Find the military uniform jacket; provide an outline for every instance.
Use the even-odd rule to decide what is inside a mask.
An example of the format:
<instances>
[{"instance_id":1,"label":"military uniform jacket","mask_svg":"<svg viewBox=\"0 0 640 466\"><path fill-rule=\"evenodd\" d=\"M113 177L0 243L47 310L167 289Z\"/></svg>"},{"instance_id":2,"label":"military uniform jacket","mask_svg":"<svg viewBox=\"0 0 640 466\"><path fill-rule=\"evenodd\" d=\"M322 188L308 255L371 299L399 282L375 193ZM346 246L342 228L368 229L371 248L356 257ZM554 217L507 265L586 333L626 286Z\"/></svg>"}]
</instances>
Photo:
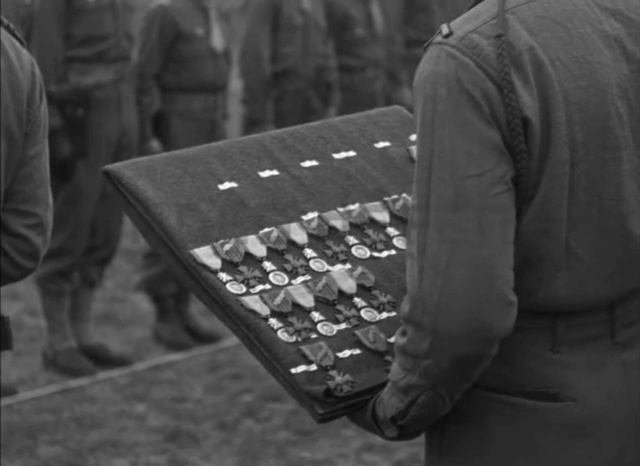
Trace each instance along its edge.
<instances>
[{"instance_id":1,"label":"military uniform jacket","mask_svg":"<svg viewBox=\"0 0 640 466\"><path fill-rule=\"evenodd\" d=\"M0 169L0 285L4 286L18 281L30 275L38 266L48 246L52 227L52 203L49 180L47 133L48 129L46 102L41 77L34 61L23 46L18 43L3 27L1 33L1 95L2 103Z\"/></svg>"},{"instance_id":2,"label":"military uniform jacket","mask_svg":"<svg viewBox=\"0 0 640 466\"><path fill-rule=\"evenodd\" d=\"M396 334L395 359L386 389L354 421L386 438L413 438L442 418L489 365L502 339L511 333L518 312L577 313L609 309L640 293L640 41L640 19L637 0L592 0L583 9L571 0L508 0L507 5L508 33L516 90L522 109L528 151L530 193L518 224L513 183L514 165L505 144L509 139L496 61L497 0L487 0L455 21L431 43L419 67L414 84L415 113L418 132L418 152L407 256L407 296L401 308L402 325Z\"/></svg>"}]
</instances>

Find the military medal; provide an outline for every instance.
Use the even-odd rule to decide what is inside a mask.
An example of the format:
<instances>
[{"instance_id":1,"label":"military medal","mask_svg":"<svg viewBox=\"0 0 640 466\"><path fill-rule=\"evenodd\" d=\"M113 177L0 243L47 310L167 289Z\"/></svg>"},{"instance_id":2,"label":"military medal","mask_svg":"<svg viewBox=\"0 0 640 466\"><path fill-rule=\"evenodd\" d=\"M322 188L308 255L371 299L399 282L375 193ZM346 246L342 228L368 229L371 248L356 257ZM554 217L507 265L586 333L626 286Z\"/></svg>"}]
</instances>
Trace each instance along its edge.
<instances>
[{"instance_id":1,"label":"military medal","mask_svg":"<svg viewBox=\"0 0 640 466\"><path fill-rule=\"evenodd\" d=\"M232 293L237 295L241 295L247 292L247 290L246 286L242 284L235 281L230 281L225 284L226 289Z\"/></svg>"},{"instance_id":2,"label":"military medal","mask_svg":"<svg viewBox=\"0 0 640 466\"><path fill-rule=\"evenodd\" d=\"M366 246L362 245L356 237L352 235L347 235L344 239L346 243L350 246L350 251L352 255L358 259L363 260L369 259L371 256L371 252Z\"/></svg>"},{"instance_id":3,"label":"military medal","mask_svg":"<svg viewBox=\"0 0 640 466\"><path fill-rule=\"evenodd\" d=\"M269 308L271 311L283 314L288 314L292 312L292 301L290 297L286 294L285 290L276 290L260 295L261 298Z\"/></svg>"},{"instance_id":4,"label":"military medal","mask_svg":"<svg viewBox=\"0 0 640 466\"><path fill-rule=\"evenodd\" d=\"M317 212L313 212L308 214L307 214L302 217L302 224L309 234L312 234L320 238L328 236L329 232L329 228L327 224L323 222Z\"/></svg>"},{"instance_id":5,"label":"military medal","mask_svg":"<svg viewBox=\"0 0 640 466\"><path fill-rule=\"evenodd\" d=\"M363 287L367 289L372 289L375 284L375 276L369 270L362 266L360 266L355 269L351 271L351 275L355 280L358 285Z\"/></svg>"},{"instance_id":6,"label":"military medal","mask_svg":"<svg viewBox=\"0 0 640 466\"><path fill-rule=\"evenodd\" d=\"M373 306L377 309L385 313L395 311L396 307L396 302L394 298L390 295L377 290L373 290L370 295L370 300Z\"/></svg>"},{"instance_id":7,"label":"military medal","mask_svg":"<svg viewBox=\"0 0 640 466\"><path fill-rule=\"evenodd\" d=\"M267 256L267 247L261 240L259 236L255 235L251 235L238 238L243 245L245 250L255 258L259 261L264 261Z\"/></svg>"},{"instance_id":8,"label":"military medal","mask_svg":"<svg viewBox=\"0 0 640 466\"><path fill-rule=\"evenodd\" d=\"M285 289L285 291L289 297L293 302L301 307L306 311L310 313L310 317L315 322L319 322L327 319L320 313L314 310L315 308L315 299L313 294L310 289L302 285L294 285L296 286L291 286Z\"/></svg>"},{"instance_id":9,"label":"military medal","mask_svg":"<svg viewBox=\"0 0 640 466\"><path fill-rule=\"evenodd\" d=\"M374 252L373 254L379 253L388 250L388 241L385 235L377 232L371 228L367 228L364 232L365 236L364 241L367 246Z\"/></svg>"},{"instance_id":10,"label":"military medal","mask_svg":"<svg viewBox=\"0 0 640 466\"><path fill-rule=\"evenodd\" d=\"M290 254L285 254L283 260L282 267L289 273L294 274L300 276L307 274L309 265L306 259L300 257L296 257Z\"/></svg>"},{"instance_id":11,"label":"military medal","mask_svg":"<svg viewBox=\"0 0 640 466\"><path fill-rule=\"evenodd\" d=\"M339 233L344 234L348 233L350 228L348 220L336 210L326 212L320 215L323 221L327 223L331 227L338 231Z\"/></svg>"},{"instance_id":12,"label":"military medal","mask_svg":"<svg viewBox=\"0 0 640 466\"><path fill-rule=\"evenodd\" d=\"M291 317L287 319L288 324L284 329L287 333L298 341L303 341L309 338L313 335L314 326L308 321L295 317Z\"/></svg>"},{"instance_id":13,"label":"military medal","mask_svg":"<svg viewBox=\"0 0 640 466\"><path fill-rule=\"evenodd\" d=\"M333 394L340 396L342 396L352 392L355 385L355 381L350 375L333 370L328 373L326 378L328 387Z\"/></svg>"},{"instance_id":14,"label":"military medal","mask_svg":"<svg viewBox=\"0 0 640 466\"><path fill-rule=\"evenodd\" d=\"M382 202L372 202L364 205L363 208L369 217L377 223L383 226L387 226L390 222L390 213Z\"/></svg>"},{"instance_id":15,"label":"military medal","mask_svg":"<svg viewBox=\"0 0 640 466\"><path fill-rule=\"evenodd\" d=\"M363 320L373 323L381 320L381 316L375 309L371 308L367 302L361 298L355 296L352 301L354 305L358 308L358 311Z\"/></svg>"},{"instance_id":16,"label":"military medal","mask_svg":"<svg viewBox=\"0 0 640 466\"><path fill-rule=\"evenodd\" d=\"M369 221L369 216L360 204L354 204L338 209L338 211L351 223L357 226L362 227L366 226Z\"/></svg>"},{"instance_id":17,"label":"military medal","mask_svg":"<svg viewBox=\"0 0 640 466\"><path fill-rule=\"evenodd\" d=\"M346 262L348 259L348 249L343 245L339 243L330 240L326 240L324 244L324 251L327 256L334 260L338 262Z\"/></svg>"},{"instance_id":18,"label":"military medal","mask_svg":"<svg viewBox=\"0 0 640 466\"><path fill-rule=\"evenodd\" d=\"M333 303L337 301L338 295L338 287L334 280L330 280L326 275L320 279L313 281L307 284L313 295L322 301L329 303Z\"/></svg>"},{"instance_id":19,"label":"military medal","mask_svg":"<svg viewBox=\"0 0 640 466\"><path fill-rule=\"evenodd\" d=\"M317 253L312 249L308 247L308 236L306 226L304 227L298 223L290 223L279 227L284 236L290 241L302 248L302 253L308 261L306 264L314 271L320 273L326 273L329 269L328 264L323 260L319 258ZM317 219L317 214L315 214L315 218Z\"/></svg>"},{"instance_id":20,"label":"military medal","mask_svg":"<svg viewBox=\"0 0 640 466\"><path fill-rule=\"evenodd\" d=\"M310 365L301 365L290 369L290 373L295 375L300 373L307 372L313 372L318 370L319 368L318 364L314 363ZM354 356L362 354L362 351L358 348L344 350L335 354L335 358L344 359Z\"/></svg>"},{"instance_id":21,"label":"military medal","mask_svg":"<svg viewBox=\"0 0 640 466\"><path fill-rule=\"evenodd\" d=\"M335 307L335 309L340 313L336 317L340 323L347 323L351 327L359 325L361 321L360 315L356 309L352 307L347 305L342 304Z\"/></svg>"},{"instance_id":22,"label":"military medal","mask_svg":"<svg viewBox=\"0 0 640 466\"><path fill-rule=\"evenodd\" d=\"M274 227L270 227L262 230L259 232L259 236L267 246L283 254L287 251L287 240L278 229Z\"/></svg>"},{"instance_id":23,"label":"military medal","mask_svg":"<svg viewBox=\"0 0 640 466\"><path fill-rule=\"evenodd\" d=\"M255 313L259 316L264 319L269 319L271 316L271 311L267 305L261 300L259 296L248 296L246 297L239 298L239 301L248 309ZM282 326L278 327L279 328L283 327Z\"/></svg>"},{"instance_id":24,"label":"military medal","mask_svg":"<svg viewBox=\"0 0 640 466\"><path fill-rule=\"evenodd\" d=\"M406 237L402 236L398 230L393 227L389 226L385 228L385 233L391 238L393 245L397 248L401 250L406 250L407 244Z\"/></svg>"},{"instance_id":25,"label":"military medal","mask_svg":"<svg viewBox=\"0 0 640 466\"><path fill-rule=\"evenodd\" d=\"M341 323L341 327L337 326L327 321L321 321L316 326L317 331L324 336L329 336L327 337L333 336L337 333L339 329L347 327L342 324Z\"/></svg>"},{"instance_id":26,"label":"military medal","mask_svg":"<svg viewBox=\"0 0 640 466\"><path fill-rule=\"evenodd\" d=\"M391 212L398 217L405 221L407 221L409 217L411 201L409 196L405 194L383 198L388 207Z\"/></svg>"},{"instance_id":27,"label":"military medal","mask_svg":"<svg viewBox=\"0 0 640 466\"><path fill-rule=\"evenodd\" d=\"M218 254L224 259L235 264L240 264L244 258L245 250L243 243L238 239L232 239L228 240L222 240L215 243L214 246Z\"/></svg>"},{"instance_id":28,"label":"military medal","mask_svg":"<svg viewBox=\"0 0 640 466\"><path fill-rule=\"evenodd\" d=\"M357 283L353 277L349 270L338 270L330 273L327 277L330 281L334 282L335 286L347 296L354 296L357 291Z\"/></svg>"},{"instance_id":29,"label":"military medal","mask_svg":"<svg viewBox=\"0 0 640 466\"><path fill-rule=\"evenodd\" d=\"M238 272L235 276L236 281L244 285L249 288L254 288L262 284L262 274L257 269L242 265L244 266L239 266L237 270Z\"/></svg>"},{"instance_id":30,"label":"military medal","mask_svg":"<svg viewBox=\"0 0 640 466\"><path fill-rule=\"evenodd\" d=\"M335 364L336 357L327 344L322 341L303 346L299 348L306 357L313 363L327 370L331 369Z\"/></svg>"},{"instance_id":31,"label":"military medal","mask_svg":"<svg viewBox=\"0 0 640 466\"><path fill-rule=\"evenodd\" d=\"M370 326L353 332L355 335L362 344L368 348L378 353L387 354L387 340L385 335L375 326Z\"/></svg>"},{"instance_id":32,"label":"military medal","mask_svg":"<svg viewBox=\"0 0 640 466\"><path fill-rule=\"evenodd\" d=\"M212 246L209 245L195 249L191 251L192 256L200 263L215 273L219 272L222 266L222 262L221 258L217 255Z\"/></svg>"}]
</instances>

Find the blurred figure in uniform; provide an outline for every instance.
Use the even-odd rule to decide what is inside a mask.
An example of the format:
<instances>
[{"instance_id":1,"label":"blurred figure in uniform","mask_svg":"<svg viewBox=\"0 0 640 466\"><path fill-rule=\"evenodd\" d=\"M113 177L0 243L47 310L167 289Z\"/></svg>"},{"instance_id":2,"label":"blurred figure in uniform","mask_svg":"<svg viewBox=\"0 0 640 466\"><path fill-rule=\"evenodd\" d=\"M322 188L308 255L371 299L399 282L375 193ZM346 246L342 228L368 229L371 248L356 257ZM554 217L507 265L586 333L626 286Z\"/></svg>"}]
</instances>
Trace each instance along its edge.
<instances>
[{"instance_id":1,"label":"blurred figure in uniform","mask_svg":"<svg viewBox=\"0 0 640 466\"><path fill-rule=\"evenodd\" d=\"M409 107L411 103L411 92L401 63L402 57L397 51L401 49L401 36L393 20L393 0L327 0L327 15L330 32L334 43L339 77L339 89L340 95L339 114L344 115L393 104L397 104Z\"/></svg>"},{"instance_id":2,"label":"blurred figure in uniform","mask_svg":"<svg viewBox=\"0 0 640 466\"><path fill-rule=\"evenodd\" d=\"M256 133L271 128L282 128L323 119L335 112L336 83L335 64L326 18L325 0L251 0L248 4L246 32L241 51L241 74L244 85L245 117L244 133Z\"/></svg>"},{"instance_id":3,"label":"blurred figure in uniform","mask_svg":"<svg viewBox=\"0 0 640 466\"><path fill-rule=\"evenodd\" d=\"M162 0L145 13L140 41L138 76L138 100L139 106L141 153L148 155L210 143L226 138L227 91L230 68L230 52L223 22L215 0ZM200 323L190 311L190 292L174 275L170 267L157 252L149 248L143 258L141 287L150 297L156 309L157 317L153 333L158 342L173 350L184 350L203 343L210 343L220 339L217 334ZM154 110L154 94L160 107Z\"/></svg>"},{"instance_id":4,"label":"blurred figure in uniform","mask_svg":"<svg viewBox=\"0 0 640 466\"><path fill-rule=\"evenodd\" d=\"M21 36L23 38L28 42L32 32L33 21L33 17L37 3L42 0L0 0L0 9L3 17L9 21L16 29Z\"/></svg>"},{"instance_id":5,"label":"blurred figure in uniform","mask_svg":"<svg viewBox=\"0 0 640 466\"><path fill-rule=\"evenodd\" d=\"M1 22L1 95L2 107L0 141L0 287L20 281L35 271L43 257L49 243L52 225L52 198L49 179L49 155L47 142L48 122L45 94L40 72L21 39L2 17ZM12 349L11 332L8 320L3 314L0 325L2 334L0 343L2 352ZM12 385L1 382L1 397L14 394L17 390Z\"/></svg>"},{"instance_id":6,"label":"blurred figure in uniform","mask_svg":"<svg viewBox=\"0 0 640 466\"><path fill-rule=\"evenodd\" d=\"M397 0L397 4L403 10L400 19L403 38L404 60L405 74L411 81L423 54L424 46L442 24L451 21L462 14L469 5L471 0Z\"/></svg>"},{"instance_id":7,"label":"blurred figure in uniform","mask_svg":"<svg viewBox=\"0 0 640 466\"><path fill-rule=\"evenodd\" d=\"M45 368L70 376L83 376L95 373L99 368L123 366L131 362L129 358L96 341L90 323L95 291L101 283L106 268L114 257L120 238L123 214L103 182L101 168L107 164L131 158L136 150L137 124L132 67L131 0L42 0L37 6L30 46L42 72L49 101L50 121L49 135L55 212L51 246L36 277L48 330L48 339L43 355Z\"/></svg>"}]
</instances>

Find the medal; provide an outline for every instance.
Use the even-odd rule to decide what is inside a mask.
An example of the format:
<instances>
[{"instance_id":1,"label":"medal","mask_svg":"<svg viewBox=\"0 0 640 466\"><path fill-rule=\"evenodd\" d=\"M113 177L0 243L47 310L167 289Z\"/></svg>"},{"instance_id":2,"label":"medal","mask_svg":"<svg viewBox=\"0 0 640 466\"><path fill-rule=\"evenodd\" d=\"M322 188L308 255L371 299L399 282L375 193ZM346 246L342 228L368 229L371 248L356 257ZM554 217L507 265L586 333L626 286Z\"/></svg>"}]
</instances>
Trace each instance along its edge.
<instances>
[{"instance_id":1,"label":"medal","mask_svg":"<svg viewBox=\"0 0 640 466\"><path fill-rule=\"evenodd\" d=\"M361 266L360 266L350 272L358 285L368 289L372 289L375 284L375 276L367 269Z\"/></svg>"},{"instance_id":2,"label":"medal","mask_svg":"<svg viewBox=\"0 0 640 466\"><path fill-rule=\"evenodd\" d=\"M350 375L333 370L331 370L327 375L326 379L329 389L334 395L341 396L347 395L348 393L352 392L355 385L355 381Z\"/></svg>"},{"instance_id":3,"label":"medal","mask_svg":"<svg viewBox=\"0 0 640 466\"><path fill-rule=\"evenodd\" d=\"M266 260L267 253L267 249L266 245L262 242L259 236L255 235L251 235L238 238L243 245L246 251L256 259L260 261Z\"/></svg>"},{"instance_id":4,"label":"medal","mask_svg":"<svg viewBox=\"0 0 640 466\"><path fill-rule=\"evenodd\" d=\"M295 244L301 248L305 248L308 243L308 236L307 232L303 226L299 223L290 223L278 227L287 240Z\"/></svg>"},{"instance_id":5,"label":"medal","mask_svg":"<svg viewBox=\"0 0 640 466\"><path fill-rule=\"evenodd\" d=\"M218 254L224 259L235 264L240 264L244 257L245 251L243 243L237 239L232 239L228 240L221 240L214 244L214 246Z\"/></svg>"},{"instance_id":6,"label":"medal","mask_svg":"<svg viewBox=\"0 0 640 466\"><path fill-rule=\"evenodd\" d=\"M257 269L246 266L242 265L244 266L239 266L237 270L238 272L235 276L236 281L240 283L249 288L254 288L262 284L262 274Z\"/></svg>"},{"instance_id":7,"label":"medal","mask_svg":"<svg viewBox=\"0 0 640 466\"><path fill-rule=\"evenodd\" d=\"M336 230L340 233L344 234L348 233L350 228L348 220L336 210L326 212L320 215L323 221Z\"/></svg>"},{"instance_id":8,"label":"medal","mask_svg":"<svg viewBox=\"0 0 640 466\"><path fill-rule=\"evenodd\" d=\"M255 313L259 316L264 319L268 319L271 314L269 307L261 300L259 296L249 296L245 297L239 298L241 304L249 310Z\"/></svg>"},{"instance_id":9,"label":"medal","mask_svg":"<svg viewBox=\"0 0 640 466\"><path fill-rule=\"evenodd\" d=\"M329 229L328 225L321 220L317 212L312 212L302 217L302 224L308 233L318 237L322 238L326 237L329 233Z\"/></svg>"},{"instance_id":10,"label":"medal","mask_svg":"<svg viewBox=\"0 0 640 466\"><path fill-rule=\"evenodd\" d=\"M204 246L191 251L192 256L200 263L215 273L219 272L222 266L222 262L221 258L217 255L212 246Z\"/></svg>"},{"instance_id":11,"label":"medal","mask_svg":"<svg viewBox=\"0 0 640 466\"><path fill-rule=\"evenodd\" d=\"M309 267L314 271L320 273L325 273L329 270L329 266L328 265L324 260L317 258L313 258L309 260Z\"/></svg>"},{"instance_id":12,"label":"medal","mask_svg":"<svg viewBox=\"0 0 640 466\"><path fill-rule=\"evenodd\" d=\"M327 277L330 281L334 282L335 286L347 296L354 296L357 291L357 283L351 274L349 270L338 270L330 273Z\"/></svg>"},{"instance_id":13,"label":"medal","mask_svg":"<svg viewBox=\"0 0 640 466\"><path fill-rule=\"evenodd\" d=\"M232 293L236 295L241 295L247 292L247 290L246 286L235 281L230 281L225 284L226 289Z\"/></svg>"},{"instance_id":14,"label":"medal","mask_svg":"<svg viewBox=\"0 0 640 466\"><path fill-rule=\"evenodd\" d=\"M284 290L276 290L271 292L260 295L261 298L269 308L271 311L283 314L288 314L292 312L292 303L291 299L287 296Z\"/></svg>"},{"instance_id":15,"label":"medal","mask_svg":"<svg viewBox=\"0 0 640 466\"><path fill-rule=\"evenodd\" d=\"M296 257L290 254L284 254L282 266L288 273L294 274L300 276L307 274L309 265L306 259L300 257Z\"/></svg>"},{"instance_id":16,"label":"medal","mask_svg":"<svg viewBox=\"0 0 640 466\"><path fill-rule=\"evenodd\" d=\"M334 281L330 280L325 276L320 279L307 284L314 296L322 301L330 303L337 301L338 295L338 286Z\"/></svg>"},{"instance_id":17,"label":"medal","mask_svg":"<svg viewBox=\"0 0 640 466\"><path fill-rule=\"evenodd\" d=\"M275 285L278 286L282 287L288 285L290 281L287 275L280 271L274 271L270 273L269 273L268 277L270 282Z\"/></svg>"},{"instance_id":18,"label":"medal","mask_svg":"<svg viewBox=\"0 0 640 466\"><path fill-rule=\"evenodd\" d=\"M336 359L334 354L326 343L321 341L303 346L299 348L309 361L327 370L333 367Z\"/></svg>"},{"instance_id":19,"label":"medal","mask_svg":"<svg viewBox=\"0 0 640 466\"><path fill-rule=\"evenodd\" d=\"M388 226L385 230L386 235L390 237L394 246L402 250L406 250L407 241L406 237L402 236L400 232L396 229L392 227Z\"/></svg>"},{"instance_id":20,"label":"medal","mask_svg":"<svg viewBox=\"0 0 640 466\"><path fill-rule=\"evenodd\" d=\"M317 324L316 328L319 333L324 336L329 336L327 337L333 336L337 333L338 329L336 326L327 321L322 321Z\"/></svg>"},{"instance_id":21,"label":"medal","mask_svg":"<svg viewBox=\"0 0 640 466\"><path fill-rule=\"evenodd\" d=\"M382 202L374 202L370 203L366 203L363 207L368 216L377 223L383 226L387 226L390 222L390 213Z\"/></svg>"},{"instance_id":22,"label":"medal","mask_svg":"<svg viewBox=\"0 0 640 466\"><path fill-rule=\"evenodd\" d=\"M358 226L363 227L367 225L369 221L369 216L365 211L360 204L354 204L338 209L338 211L351 223Z\"/></svg>"},{"instance_id":23,"label":"medal","mask_svg":"<svg viewBox=\"0 0 640 466\"><path fill-rule=\"evenodd\" d=\"M371 252L366 246L362 245L356 237L352 235L347 235L344 239L346 243L350 246L350 251L353 256L361 260L365 260L371 257Z\"/></svg>"},{"instance_id":24,"label":"medal","mask_svg":"<svg viewBox=\"0 0 640 466\"><path fill-rule=\"evenodd\" d=\"M335 307L339 313L336 317L340 323L347 323L351 327L359 325L361 321L360 315L356 309L352 307L347 305L342 304Z\"/></svg>"},{"instance_id":25,"label":"medal","mask_svg":"<svg viewBox=\"0 0 640 466\"><path fill-rule=\"evenodd\" d=\"M373 306L377 309L385 313L395 311L396 306L396 302L394 298L390 295L377 290L373 290L370 295L370 301Z\"/></svg>"},{"instance_id":26,"label":"medal","mask_svg":"<svg viewBox=\"0 0 640 466\"><path fill-rule=\"evenodd\" d=\"M276 335L283 341L287 343L295 343L297 340L296 336L290 333L287 327L282 327L284 328L281 328L276 331Z\"/></svg>"},{"instance_id":27,"label":"medal","mask_svg":"<svg viewBox=\"0 0 640 466\"><path fill-rule=\"evenodd\" d=\"M269 247L281 253L285 253L287 249L287 240L278 229L274 227L270 227L262 230L258 233L263 242Z\"/></svg>"},{"instance_id":28,"label":"medal","mask_svg":"<svg viewBox=\"0 0 640 466\"><path fill-rule=\"evenodd\" d=\"M363 319L368 322L374 323L379 321L381 318L380 314L375 310L369 307L365 307L361 309L360 309L359 313L362 318Z\"/></svg>"},{"instance_id":29,"label":"medal","mask_svg":"<svg viewBox=\"0 0 640 466\"><path fill-rule=\"evenodd\" d=\"M388 241L385 235L377 232L371 228L367 228L364 232L365 236L364 241L370 250L377 252L386 251L388 248Z\"/></svg>"},{"instance_id":30,"label":"medal","mask_svg":"<svg viewBox=\"0 0 640 466\"><path fill-rule=\"evenodd\" d=\"M363 345L372 350L379 353L386 354L387 350L387 340L385 335L375 326L371 326L355 331L354 333L358 339Z\"/></svg>"},{"instance_id":31,"label":"medal","mask_svg":"<svg viewBox=\"0 0 640 466\"><path fill-rule=\"evenodd\" d=\"M290 374L298 374L304 372L313 372L318 370L319 366L315 363L309 365L301 365L290 369ZM362 354L362 351L358 348L344 350L335 354L335 358L344 359L354 356Z\"/></svg>"},{"instance_id":32,"label":"medal","mask_svg":"<svg viewBox=\"0 0 640 466\"><path fill-rule=\"evenodd\" d=\"M408 220L410 211L410 198L405 194L383 198L388 207L391 212L398 217L405 221Z\"/></svg>"},{"instance_id":33,"label":"medal","mask_svg":"<svg viewBox=\"0 0 640 466\"><path fill-rule=\"evenodd\" d=\"M294 285L296 286L291 286L285 289L285 291L291 300L298 305L307 311L313 311L315 307L315 299L313 293L306 286L302 285Z\"/></svg>"},{"instance_id":34,"label":"medal","mask_svg":"<svg viewBox=\"0 0 640 466\"><path fill-rule=\"evenodd\" d=\"M291 317L287 319L288 324L285 328L285 330L298 341L303 341L308 338L312 336L314 328L312 324L308 321L295 317Z\"/></svg>"},{"instance_id":35,"label":"medal","mask_svg":"<svg viewBox=\"0 0 640 466\"><path fill-rule=\"evenodd\" d=\"M330 258L338 262L346 262L348 259L348 249L343 245L339 243L330 240L326 240L324 244L324 253Z\"/></svg>"}]
</instances>

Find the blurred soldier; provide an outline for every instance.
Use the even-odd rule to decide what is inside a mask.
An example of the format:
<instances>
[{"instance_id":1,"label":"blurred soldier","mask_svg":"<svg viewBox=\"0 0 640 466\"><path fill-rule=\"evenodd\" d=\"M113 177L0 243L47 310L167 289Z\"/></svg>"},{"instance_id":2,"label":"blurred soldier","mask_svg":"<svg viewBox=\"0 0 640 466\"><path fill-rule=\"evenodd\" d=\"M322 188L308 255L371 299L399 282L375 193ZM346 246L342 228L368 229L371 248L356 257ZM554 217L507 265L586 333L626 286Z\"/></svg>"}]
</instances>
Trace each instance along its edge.
<instances>
[{"instance_id":1,"label":"blurred soldier","mask_svg":"<svg viewBox=\"0 0 640 466\"><path fill-rule=\"evenodd\" d=\"M339 75L340 103L339 113L343 115L367 110L391 104L410 106L411 94L401 63L401 55L396 52L401 49L401 37L393 21L393 5L390 0L327 0L328 23L334 43Z\"/></svg>"},{"instance_id":2,"label":"blurred soldier","mask_svg":"<svg viewBox=\"0 0 640 466\"><path fill-rule=\"evenodd\" d=\"M251 0L248 5L246 32L241 52L241 68L245 97L245 133L259 132L271 127L281 128L316 121L327 117L335 106L335 69L332 47L328 32L324 0Z\"/></svg>"},{"instance_id":3,"label":"blurred soldier","mask_svg":"<svg viewBox=\"0 0 640 466\"><path fill-rule=\"evenodd\" d=\"M407 253L407 294L400 311L402 323L395 336L394 359L387 386L363 410L350 416L359 424L387 439L406 440L427 433L426 462L430 466L446 465L591 466L640 464L640 151L640 7L636 0L486 0L441 30L427 50L414 81L418 151Z\"/></svg>"},{"instance_id":4,"label":"blurred soldier","mask_svg":"<svg viewBox=\"0 0 640 466\"><path fill-rule=\"evenodd\" d=\"M33 22L33 17L38 0L0 0L0 6L2 14L17 30L22 37L27 41L28 41L31 35Z\"/></svg>"},{"instance_id":5,"label":"blurred soldier","mask_svg":"<svg viewBox=\"0 0 640 466\"><path fill-rule=\"evenodd\" d=\"M470 3L470 0L405 0L396 2L404 4L401 20L402 24L404 53L405 75L412 79L416 69L422 57L424 46L442 24L451 21L463 13Z\"/></svg>"},{"instance_id":6,"label":"blurred soldier","mask_svg":"<svg viewBox=\"0 0 640 466\"><path fill-rule=\"evenodd\" d=\"M32 273L38 266L49 244L52 222L52 201L49 180L47 133L48 128L46 102L41 76L34 61L19 38L2 17L1 44L1 108L0 194L0 287L20 281ZM11 331L8 320L2 315L1 326L1 351L11 350ZM2 383L2 397L15 393L15 387Z\"/></svg>"},{"instance_id":7,"label":"blurred soldier","mask_svg":"<svg viewBox=\"0 0 640 466\"><path fill-rule=\"evenodd\" d=\"M153 154L164 150L171 151L218 141L226 137L226 118L227 90L230 68L230 53L223 24L215 0L163 0L149 10L144 17L139 55L138 92L142 154ZM219 336L199 323L190 311L190 293L178 280L160 255L149 248L144 255L141 286L151 298L156 308L157 318L153 333L157 341L174 350L188 349L199 343L209 343L217 340ZM160 111L154 116L154 95L159 96Z\"/></svg>"},{"instance_id":8,"label":"blurred soldier","mask_svg":"<svg viewBox=\"0 0 640 466\"><path fill-rule=\"evenodd\" d=\"M49 132L55 211L51 246L36 277L48 330L48 341L43 354L44 367L72 377L93 374L101 367L114 367L129 364L130 360L96 341L90 327L90 318L95 290L102 281L105 270L115 255L121 233L122 212L106 188L100 171L104 165L132 157L136 149L137 123L132 71L132 55L131 6L129 0L45 0L38 3L30 45L42 72L49 100L50 118Z\"/></svg>"}]
</instances>

